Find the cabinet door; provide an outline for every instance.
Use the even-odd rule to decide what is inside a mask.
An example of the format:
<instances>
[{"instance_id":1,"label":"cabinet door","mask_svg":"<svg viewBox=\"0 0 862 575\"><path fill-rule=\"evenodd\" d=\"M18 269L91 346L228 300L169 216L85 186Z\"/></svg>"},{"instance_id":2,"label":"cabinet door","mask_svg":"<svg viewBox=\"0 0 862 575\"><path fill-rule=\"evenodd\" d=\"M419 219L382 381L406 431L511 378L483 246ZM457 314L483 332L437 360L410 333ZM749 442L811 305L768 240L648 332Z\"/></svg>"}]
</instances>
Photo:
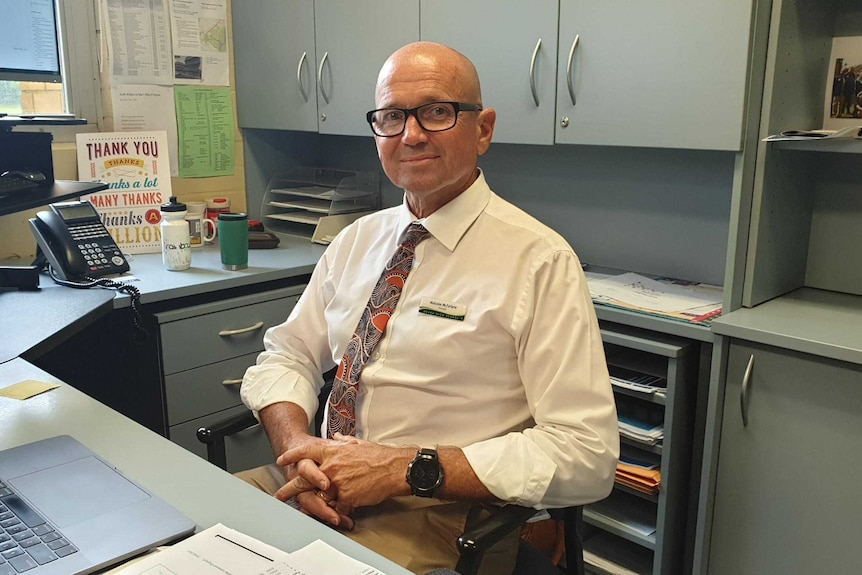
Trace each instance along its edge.
<instances>
[{"instance_id":1,"label":"cabinet door","mask_svg":"<svg viewBox=\"0 0 862 575\"><path fill-rule=\"evenodd\" d=\"M236 81L238 126L248 128L281 129L308 131L318 131L317 113L314 32L314 0L232 0L232 20Z\"/></svg>"},{"instance_id":2,"label":"cabinet door","mask_svg":"<svg viewBox=\"0 0 862 575\"><path fill-rule=\"evenodd\" d=\"M468 2L457 0L421 0L420 39L446 44L469 57L476 67L480 76L483 104L498 111L493 141L502 143L553 144L554 135L558 0L534 0L530 2L519 0L479 0Z\"/></svg>"},{"instance_id":3,"label":"cabinet door","mask_svg":"<svg viewBox=\"0 0 862 575\"><path fill-rule=\"evenodd\" d=\"M315 5L315 20L318 86L319 133L364 136L372 135L365 118L366 112L374 108L374 94L377 76L383 63L390 54L402 46L419 39L419 0L316 0Z\"/></svg>"},{"instance_id":4,"label":"cabinet door","mask_svg":"<svg viewBox=\"0 0 862 575\"><path fill-rule=\"evenodd\" d=\"M862 469L862 452L859 447L859 436L862 425L862 367L752 344L733 343L730 347L709 560L709 575L812 573L855 573L859 572L858 537L862 505L858 487ZM743 425L740 396L744 374L753 355L748 385L748 426Z\"/></svg>"},{"instance_id":5,"label":"cabinet door","mask_svg":"<svg viewBox=\"0 0 862 575\"><path fill-rule=\"evenodd\" d=\"M719 1L657 0L633 2L629 0L560 0L560 12L556 142L562 143L728 150L740 150L752 8L751 0L725 0Z\"/></svg>"}]
</instances>

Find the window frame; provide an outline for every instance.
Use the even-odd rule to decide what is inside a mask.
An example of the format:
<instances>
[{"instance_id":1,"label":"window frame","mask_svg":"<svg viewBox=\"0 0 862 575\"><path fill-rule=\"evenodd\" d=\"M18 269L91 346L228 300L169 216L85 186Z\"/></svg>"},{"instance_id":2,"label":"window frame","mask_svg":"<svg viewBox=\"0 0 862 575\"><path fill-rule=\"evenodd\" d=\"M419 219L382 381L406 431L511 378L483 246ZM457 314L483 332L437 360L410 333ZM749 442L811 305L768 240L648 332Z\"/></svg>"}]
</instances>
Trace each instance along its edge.
<instances>
[{"instance_id":1,"label":"window frame","mask_svg":"<svg viewBox=\"0 0 862 575\"><path fill-rule=\"evenodd\" d=\"M100 37L101 27L99 4L100 0L55 0L58 19L59 37L62 77L66 111L78 118L86 118L87 124L71 125L50 125L18 126L15 131L50 131L54 137L53 142L75 143L77 133L99 131L102 121Z\"/></svg>"},{"instance_id":2,"label":"window frame","mask_svg":"<svg viewBox=\"0 0 862 575\"><path fill-rule=\"evenodd\" d=\"M63 61L63 80L66 91L68 111L77 117L87 119L88 124L100 124L101 115L100 42L101 25L98 17L99 11L97 6L98 0L83 1L79 0L57 0L60 29L61 56Z\"/></svg>"}]
</instances>

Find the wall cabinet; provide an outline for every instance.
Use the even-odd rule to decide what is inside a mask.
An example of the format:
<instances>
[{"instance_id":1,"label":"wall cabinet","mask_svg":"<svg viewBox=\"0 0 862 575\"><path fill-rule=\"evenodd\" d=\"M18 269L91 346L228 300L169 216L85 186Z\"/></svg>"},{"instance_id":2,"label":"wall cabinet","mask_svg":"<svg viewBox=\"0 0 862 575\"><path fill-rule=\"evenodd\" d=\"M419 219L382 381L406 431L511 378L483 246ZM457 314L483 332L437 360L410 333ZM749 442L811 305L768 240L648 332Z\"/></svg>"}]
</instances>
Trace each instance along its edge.
<instances>
[{"instance_id":1,"label":"wall cabinet","mask_svg":"<svg viewBox=\"0 0 862 575\"><path fill-rule=\"evenodd\" d=\"M709 566L710 575L810 573L858 573L858 526L862 503L857 495L862 459L858 446L859 431L862 427L862 367L733 339L730 345Z\"/></svg>"},{"instance_id":2,"label":"wall cabinet","mask_svg":"<svg viewBox=\"0 0 862 575\"><path fill-rule=\"evenodd\" d=\"M283 129L358 136L371 135L364 114L374 107L374 89L378 72L385 59L399 47L419 39L419 0L252 0L233 0L232 7L237 93L238 125L244 128Z\"/></svg>"},{"instance_id":3,"label":"wall cabinet","mask_svg":"<svg viewBox=\"0 0 862 575\"><path fill-rule=\"evenodd\" d=\"M290 129L342 135L370 135L363 114L373 107L374 86L381 63L398 47L419 39L445 43L468 55L479 70L485 104L499 111L494 140L501 143L542 144L559 143L723 150L740 150L753 0L706 3L662 0L639 4L620 0L543 0L532 2L481 0L465 3L454 0L302 0L253 2L233 0L239 126L253 128Z\"/></svg>"},{"instance_id":4,"label":"wall cabinet","mask_svg":"<svg viewBox=\"0 0 862 575\"><path fill-rule=\"evenodd\" d=\"M578 0L560 0L559 31L559 56L557 66L557 120L555 141L559 143L725 150L735 151L741 148L745 92L749 58L749 43L752 9L752 0L731 0L720 2L686 2L682 0L662 0L646 2Z\"/></svg>"},{"instance_id":5,"label":"wall cabinet","mask_svg":"<svg viewBox=\"0 0 862 575\"><path fill-rule=\"evenodd\" d=\"M295 130L316 132L318 128L316 58L314 28L314 0L232 0L232 22L237 100L237 120L240 127L249 128Z\"/></svg>"},{"instance_id":6,"label":"wall cabinet","mask_svg":"<svg viewBox=\"0 0 862 575\"><path fill-rule=\"evenodd\" d=\"M585 508L585 550L622 565L631 572L656 575L684 573L685 548L689 544L685 525L688 507L695 397L697 384L698 343L681 338L602 321L601 329L610 375L624 379L639 380L646 377L660 381L657 386L664 391L644 393L615 383L614 392L621 421L636 421L646 427L663 426L663 435L658 441L633 439L621 434L621 451L624 459L657 464L662 475L658 494L652 494L617 483L607 499Z\"/></svg>"}]
</instances>

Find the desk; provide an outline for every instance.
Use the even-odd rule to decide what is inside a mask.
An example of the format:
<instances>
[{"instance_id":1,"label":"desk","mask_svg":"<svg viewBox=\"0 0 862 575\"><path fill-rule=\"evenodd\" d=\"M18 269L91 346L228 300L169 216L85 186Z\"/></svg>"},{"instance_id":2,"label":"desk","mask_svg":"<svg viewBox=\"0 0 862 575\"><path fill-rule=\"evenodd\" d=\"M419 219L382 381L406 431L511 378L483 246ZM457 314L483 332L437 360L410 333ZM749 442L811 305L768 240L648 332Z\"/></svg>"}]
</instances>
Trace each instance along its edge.
<instances>
[{"instance_id":1,"label":"desk","mask_svg":"<svg viewBox=\"0 0 862 575\"><path fill-rule=\"evenodd\" d=\"M114 291L105 289L76 290L51 284L44 285L47 280L43 275L40 279L40 290L33 291L0 290L0 312L2 316L0 327L3 336L0 340L0 363L28 353L40 355L66 340L91 323L113 310Z\"/></svg>"},{"instance_id":2,"label":"desk","mask_svg":"<svg viewBox=\"0 0 862 575\"><path fill-rule=\"evenodd\" d=\"M51 185L11 194L4 198L0 198L0 216L17 212L75 198L107 189L109 185L99 182L57 181Z\"/></svg>"},{"instance_id":3,"label":"desk","mask_svg":"<svg viewBox=\"0 0 862 575\"><path fill-rule=\"evenodd\" d=\"M345 553L390 575L409 575L408 571L314 520L268 496L138 424L92 399L21 359L14 359L0 365L0 388L25 379L32 379L60 383L61 387L24 401L0 397L0 450L61 434L70 434L113 464L131 479L146 487L190 517L201 531L219 522L286 551L291 552L319 538Z\"/></svg>"}]
</instances>

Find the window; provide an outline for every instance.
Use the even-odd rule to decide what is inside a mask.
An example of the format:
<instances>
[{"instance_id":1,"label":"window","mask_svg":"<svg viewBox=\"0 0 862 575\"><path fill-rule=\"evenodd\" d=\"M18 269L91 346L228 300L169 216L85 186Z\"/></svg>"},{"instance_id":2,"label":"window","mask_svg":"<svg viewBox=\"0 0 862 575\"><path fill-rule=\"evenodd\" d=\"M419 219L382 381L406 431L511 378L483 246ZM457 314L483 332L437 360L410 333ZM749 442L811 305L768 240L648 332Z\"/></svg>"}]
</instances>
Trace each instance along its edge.
<instances>
[{"instance_id":1,"label":"window","mask_svg":"<svg viewBox=\"0 0 862 575\"><path fill-rule=\"evenodd\" d=\"M98 0L53 0L57 9L62 83L30 82L5 80L0 82L0 112L13 115L24 114L48 115L59 114L68 114L87 119L91 129L99 123L101 109L99 61L98 57L99 41ZM55 134L55 140L67 140L60 130L51 129Z\"/></svg>"}]
</instances>

